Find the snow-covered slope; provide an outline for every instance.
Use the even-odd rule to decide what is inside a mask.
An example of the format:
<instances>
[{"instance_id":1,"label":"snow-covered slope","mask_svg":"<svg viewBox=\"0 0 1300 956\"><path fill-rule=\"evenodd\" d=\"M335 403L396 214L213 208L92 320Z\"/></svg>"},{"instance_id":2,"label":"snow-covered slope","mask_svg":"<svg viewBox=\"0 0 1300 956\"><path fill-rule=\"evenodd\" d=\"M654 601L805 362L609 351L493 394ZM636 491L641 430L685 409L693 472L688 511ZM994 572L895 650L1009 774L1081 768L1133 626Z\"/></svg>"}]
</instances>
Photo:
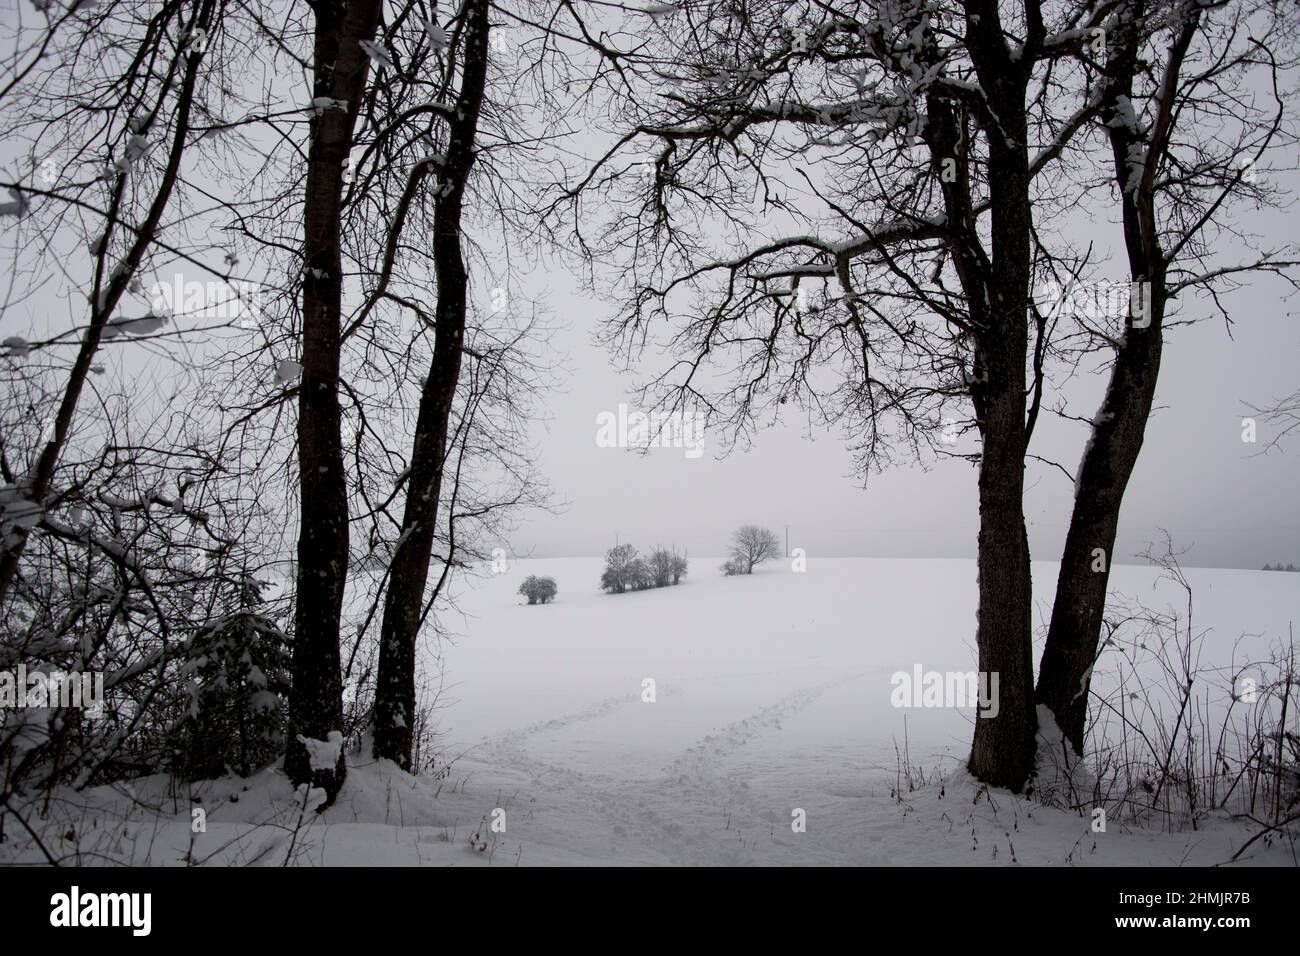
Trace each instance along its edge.
<instances>
[{"instance_id":1,"label":"snow-covered slope","mask_svg":"<svg viewBox=\"0 0 1300 956\"><path fill-rule=\"evenodd\" d=\"M804 574L782 562L765 565L751 577L723 578L715 560L692 560L688 580L676 587L617 596L598 592L599 559L521 560L460 588L457 612L442 617L455 638L427 648L426 670L446 674L437 710L445 758L438 776L413 777L357 753L339 802L319 818L299 811L287 782L274 767L248 781L219 781L197 787L207 812L207 833L194 835L188 795L169 796L165 779L135 782L133 811L121 795L103 789L56 810L49 832L87 817L69 842L118 859L172 864L185 861L339 864L929 864L1204 865L1227 861L1253 831L1222 816L1184 834L1143 831L1112 821L1106 833L1093 833L1089 817L979 786L961 770L973 717L972 708L896 708L890 703L895 671L973 671L974 564L966 561L811 559ZM1186 572L1196 589L1196 629L1211 628L1200 649L1202 665L1226 662L1285 634L1297 604L1293 575L1193 569ZM1182 600L1148 568L1118 567L1112 585L1155 606ZM556 603L529 607L513 592L526 574L552 575L560 587ZM1295 864L1286 842L1259 841L1244 862ZM1056 565L1035 565L1035 582L1045 617ZM910 792L901 772L903 749L929 782ZM139 805L163 805L157 815Z\"/></svg>"}]
</instances>

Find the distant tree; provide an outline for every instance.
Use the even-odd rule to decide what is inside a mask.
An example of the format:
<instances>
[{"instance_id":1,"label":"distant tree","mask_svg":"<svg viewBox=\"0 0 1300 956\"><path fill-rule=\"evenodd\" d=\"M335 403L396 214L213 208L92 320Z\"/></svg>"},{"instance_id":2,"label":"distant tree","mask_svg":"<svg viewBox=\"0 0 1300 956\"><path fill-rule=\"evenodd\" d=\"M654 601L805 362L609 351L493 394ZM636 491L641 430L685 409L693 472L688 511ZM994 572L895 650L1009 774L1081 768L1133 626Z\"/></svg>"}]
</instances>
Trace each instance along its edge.
<instances>
[{"instance_id":1,"label":"distant tree","mask_svg":"<svg viewBox=\"0 0 1300 956\"><path fill-rule=\"evenodd\" d=\"M1294 564L1288 563L1284 569L1289 572L1294 572L1298 570Z\"/></svg>"},{"instance_id":2,"label":"distant tree","mask_svg":"<svg viewBox=\"0 0 1300 956\"><path fill-rule=\"evenodd\" d=\"M639 573L637 551L632 545L624 544L610 549L606 555L606 565L601 577L600 585L602 589L614 593L623 593L634 586Z\"/></svg>"},{"instance_id":3,"label":"distant tree","mask_svg":"<svg viewBox=\"0 0 1300 956\"><path fill-rule=\"evenodd\" d=\"M780 552L780 543L776 534L768 529L752 525L746 525L737 530L733 535L730 556L731 560L737 562L743 569L739 572L727 572L751 574L755 565L778 556Z\"/></svg>"},{"instance_id":4,"label":"distant tree","mask_svg":"<svg viewBox=\"0 0 1300 956\"><path fill-rule=\"evenodd\" d=\"M1266 563L1261 570L1266 571L1270 571L1275 570L1271 564Z\"/></svg>"},{"instance_id":5,"label":"distant tree","mask_svg":"<svg viewBox=\"0 0 1300 956\"><path fill-rule=\"evenodd\" d=\"M538 604L546 604L555 597L558 591L555 581L549 577L540 577L530 574L520 586L518 593L527 597L529 605Z\"/></svg>"},{"instance_id":6,"label":"distant tree","mask_svg":"<svg viewBox=\"0 0 1300 956\"><path fill-rule=\"evenodd\" d=\"M688 568L688 563L685 557L674 553L672 559L672 584L677 585L682 577L686 575Z\"/></svg>"}]
</instances>

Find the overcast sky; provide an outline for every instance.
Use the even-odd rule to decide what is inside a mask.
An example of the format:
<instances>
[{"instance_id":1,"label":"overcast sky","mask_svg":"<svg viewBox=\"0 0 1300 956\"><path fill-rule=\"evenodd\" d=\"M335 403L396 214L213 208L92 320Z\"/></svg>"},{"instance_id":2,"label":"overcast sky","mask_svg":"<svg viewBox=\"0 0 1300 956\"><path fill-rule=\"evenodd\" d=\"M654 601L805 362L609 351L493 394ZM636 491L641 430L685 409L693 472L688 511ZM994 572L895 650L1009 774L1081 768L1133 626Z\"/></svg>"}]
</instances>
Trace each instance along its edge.
<instances>
[{"instance_id":1,"label":"overcast sky","mask_svg":"<svg viewBox=\"0 0 1300 956\"><path fill-rule=\"evenodd\" d=\"M730 532L741 523L764 523L812 556L975 557L978 525L977 469L964 461L903 465L864 480L854 469L845 436L803 423L793 402L785 421L756 435L752 449L721 458L719 436L705 433L703 456L692 458L674 447L641 452L597 446L597 418L635 400L635 386L666 368L664 357L649 353L628 375L592 337L600 323L615 313L617 304L585 291L557 264L510 280L545 297L564 330L548 340L570 370L561 389L546 396L548 421L535 429L539 469L568 508L556 515L535 512L522 523L512 542L516 552L561 556L600 554L619 539L643 549L674 544L699 556L724 554ZM1230 330L1208 300L1189 293L1178 299L1166 321L1204 320L1167 331L1155 408L1122 511L1114 562L1131 563L1167 530L1189 565L1258 568L1267 563L1300 563L1300 436L1264 455L1270 427L1261 421L1256 444L1242 443L1242 420L1251 405L1267 406L1296 391L1300 354L1297 303L1285 281L1262 275L1222 298L1235 320ZM1030 461L1027 471L1025 508L1032 556L1040 560L1058 560L1073 503L1073 482L1060 469ZM1073 476L1088 436L1088 426L1042 414L1030 452L1058 462ZM1087 219L1076 211L1067 237L1077 248L1091 244L1105 278L1126 280L1117 222ZM1227 219L1259 248L1280 248L1300 236L1292 214L1238 205ZM1108 375L1073 377L1063 389L1071 413L1091 420L1102 398ZM1268 175L1292 197L1300 193L1295 157L1274 156ZM1227 261L1247 261L1253 253L1226 232L1214 249ZM785 191L798 190L799 176L785 176ZM977 451L975 440L964 438L955 450Z\"/></svg>"},{"instance_id":2,"label":"overcast sky","mask_svg":"<svg viewBox=\"0 0 1300 956\"><path fill-rule=\"evenodd\" d=\"M840 436L791 418L758 434L752 450L720 459L717 438L705 433L703 456L690 459L682 449L654 449L647 453L597 446L597 416L632 402L636 377L620 372L608 353L591 341L594 328L614 311L614 304L591 297L557 269L525 284L547 292L552 312L565 327L549 344L567 359L568 374L546 400L549 421L536 427L539 468L568 507L560 514L532 513L511 541L516 552L548 557L599 554L619 540L643 548L672 543L698 556L722 554L730 531L740 523L764 523L813 556L974 557L978 524L977 471L963 461L897 468L871 477L864 488ZM1300 346L1294 301L1284 301L1285 284L1267 276L1229 297L1236 321L1230 337L1221 319L1176 329L1167 336L1155 412L1125 500L1115 561L1128 564L1167 528L1189 565L1258 568L1265 563L1300 562L1300 441L1262 456L1269 430L1261 424L1257 445L1243 444L1241 423L1247 401L1261 406L1295 390ZM1031 463L1027 481L1026 511L1033 557L1058 560L1072 504L1072 483L1056 469ZM1045 415L1038 426L1032 450L1075 471L1087 429ZM1093 415L1106 380L1098 375L1073 382L1068 394L1082 414ZM1200 303L1185 303L1180 318L1209 314ZM651 356L637 370L645 376L657 369ZM1286 229L1286 221L1277 216L1268 229Z\"/></svg>"}]
</instances>

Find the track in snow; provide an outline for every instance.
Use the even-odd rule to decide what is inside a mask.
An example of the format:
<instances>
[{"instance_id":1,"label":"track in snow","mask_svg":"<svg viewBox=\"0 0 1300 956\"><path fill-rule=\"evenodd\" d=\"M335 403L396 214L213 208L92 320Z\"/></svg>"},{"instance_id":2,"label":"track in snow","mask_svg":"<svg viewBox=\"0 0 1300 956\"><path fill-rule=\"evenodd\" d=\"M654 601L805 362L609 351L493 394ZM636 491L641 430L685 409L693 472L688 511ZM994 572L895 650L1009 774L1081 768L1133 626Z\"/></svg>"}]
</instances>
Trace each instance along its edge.
<instances>
[{"instance_id":1,"label":"track in snow","mask_svg":"<svg viewBox=\"0 0 1300 956\"><path fill-rule=\"evenodd\" d=\"M581 770L533 755L531 746L543 734L560 734L610 717L626 707L646 706L636 694L603 699L586 708L488 738L476 756L520 782L514 813L523 815L526 829L544 823L553 837L574 832L596 844L591 850L617 849L625 861L685 864L750 864L762 861L764 845L795 843L813 852L813 858L840 855L834 844L790 832L791 802L728 771L727 763L759 739L781 732L783 723L803 711L827 691L864 676L857 674L838 677L794 690L782 698L703 736L670 760L649 780ZM671 699L684 693L676 686L660 685L658 696Z\"/></svg>"}]
</instances>

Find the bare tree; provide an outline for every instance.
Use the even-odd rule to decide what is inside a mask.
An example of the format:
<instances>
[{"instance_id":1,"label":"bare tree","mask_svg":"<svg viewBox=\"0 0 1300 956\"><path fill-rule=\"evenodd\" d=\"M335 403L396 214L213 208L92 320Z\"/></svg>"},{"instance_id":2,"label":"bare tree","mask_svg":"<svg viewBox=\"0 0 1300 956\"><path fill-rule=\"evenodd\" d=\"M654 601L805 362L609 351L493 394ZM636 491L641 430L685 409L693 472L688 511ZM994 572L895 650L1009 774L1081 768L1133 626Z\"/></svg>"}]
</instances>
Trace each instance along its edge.
<instances>
[{"instance_id":1,"label":"bare tree","mask_svg":"<svg viewBox=\"0 0 1300 956\"><path fill-rule=\"evenodd\" d=\"M779 557L781 553L780 541L777 535L769 529L754 525L746 525L736 530L733 534L729 552L731 557L742 569L744 574L752 574L755 565Z\"/></svg>"},{"instance_id":2,"label":"bare tree","mask_svg":"<svg viewBox=\"0 0 1300 956\"><path fill-rule=\"evenodd\" d=\"M409 768L415 709L415 655L446 460L449 424L462 361L469 285L462 248L462 211L468 177L475 158L475 138L486 85L489 35L489 0L473 0L464 4L454 30L457 41L450 54L460 57L460 84L447 131L446 150L437 164L438 186L433 223L433 256L437 283L436 344L420 402L401 533L391 567L380 641L376 694L374 754Z\"/></svg>"},{"instance_id":3,"label":"bare tree","mask_svg":"<svg viewBox=\"0 0 1300 956\"><path fill-rule=\"evenodd\" d=\"M417 690L417 640L452 572L483 553L484 539L504 533L512 509L541 502L522 425L544 369L532 349L539 320L518 298L482 309L472 300L471 271L495 264L476 243L476 225L511 219L511 171L491 158L514 148L516 110L504 98L519 80L505 55L491 76L504 89L488 104L486 38L476 26L489 12L483 4L465 4L448 20L409 2L390 6L372 39L357 43L371 64L345 151L338 235L345 287L339 313L337 396L347 522L354 526L337 565L356 580L343 580L341 672L347 703L337 726L351 744L377 725L397 727L398 741L381 729L374 736L384 753L408 767ZM296 241L282 227L303 200L294 141L287 137L289 156L269 156L266 166L290 170L285 178L263 177L262 205L249 238L291 278L277 297L283 314L259 328L250 351L234 348L224 359L232 370L225 395L243 411L234 427L259 431L254 440L277 444L276 425L286 400L304 401L306 346L292 311L303 262L283 251ZM250 360L277 368L275 385L249 394L240 374ZM335 95L316 95L307 108L314 128L344 102ZM310 473L300 472L298 494L305 501L319 490ZM483 112L490 118L490 150L476 140ZM473 198L487 199L477 220Z\"/></svg>"},{"instance_id":4,"label":"bare tree","mask_svg":"<svg viewBox=\"0 0 1300 956\"><path fill-rule=\"evenodd\" d=\"M190 129L204 46L190 42L190 36L212 29L225 5L208 0L186 15L180 5L168 5L146 24L137 24L124 17L124 48L135 47L121 74L107 84L120 99L104 107L115 126L113 137L117 150L94 178L107 184L106 208L95 211L98 229L89 241L94 275L88 289L89 319L78 335L76 354L66 376L57 407L34 465L25 474L5 477L20 486L21 500L38 510L43 507L102 340L124 332L157 333L160 322L113 317L129 289L139 284L138 273L156 241L178 182L185 150L192 140ZM104 41L89 27L74 20L69 11L48 27L48 34L30 54L36 94L12 82L5 91L48 101L55 81L67 112L83 121L95 111L76 98L86 91L62 86L68 77L57 68L75 62L80 54L96 57L95 47ZM31 527L22 522L7 528L0 558L0 603L4 600L17 573ZM51 192L25 183L10 183L7 188L15 198L11 214L21 221L37 196ZM58 135L84 149L84 130L68 121ZM84 208L74 187L54 193L73 209ZM152 170L146 160L154 142L165 142L163 157ZM60 54L40 72L44 51L52 48ZM174 41L169 50L163 38Z\"/></svg>"},{"instance_id":5,"label":"bare tree","mask_svg":"<svg viewBox=\"0 0 1300 956\"><path fill-rule=\"evenodd\" d=\"M346 772L342 745L342 687L340 671L339 630L348 565L348 496L343 453L339 371L342 330L343 278L341 247L341 208L345 174L370 65L366 44L373 44L382 6L380 0L318 0L314 3L313 108L303 208L302 339L301 382L298 389L299 534L293 652L293 689L285 768L292 782L323 788L331 803L341 788ZM339 742L332 770L314 756L307 741L327 741L337 733Z\"/></svg>"},{"instance_id":6,"label":"bare tree","mask_svg":"<svg viewBox=\"0 0 1300 956\"><path fill-rule=\"evenodd\" d=\"M2 217L12 292L0 306L7 323L32 322L38 333L6 340L0 449L6 503L30 504L14 528L6 515L0 577L4 608L0 663L83 674L101 671L107 698L102 723L66 708L8 723L0 734L5 802L12 788L67 781L78 785L171 768L182 713L180 663L195 632L224 613L242 582L269 569L266 513L242 476L240 450L221 447L190 412L201 387L171 352L201 347L209 332L230 323L218 316L169 311L148 288L150 274L180 262L225 284L231 275L204 261L221 216L238 216L239 203L211 184L211 172L228 154L211 137L217 108L239 98L228 86L248 55L246 11L218 1L143 9L134 4L47 5L40 18L5 27L14 54L0 88L0 123L10 144L21 143L31 167L10 184L12 222ZM50 289L69 303L70 328L61 329L39 296ZM267 614L283 615L282 599Z\"/></svg>"},{"instance_id":7,"label":"bare tree","mask_svg":"<svg viewBox=\"0 0 1300 956\"><path fill-rule=\"evenodd\" d=\"M473 45L482 66L485 38L461 27L470 14L485 20L487 4L473 4L442 28L418 4L398 4L383 21L354 6L317 4L314 31L260 7L174 4L137 22L128 3L90 14L60 10L31 45L19 79L0 89L0 107L15 130L58 134L58 183L44 184L47 142L32 136L39 189L20 179L17 225L53 234L49 206L89 221L94 285L77 291L92 303L91 332L102 329L94 355L220 328L218 341L195 335L199 360L224 347L218 359L185 373L152 423L140 410L146 378L115 394L102 380L103 364L74 365L74 380L90 396L63 434L45 411L62 365L45 357L85 347L81 332L5 342L4 502L24 539L11 557L32 567L12 577L14 606L0 657L52 663L31 637L80 627L99 635L78 666L111 660L110 686L142 703L129 725L93 735L61 717L66 733L27 754L14 783L51 770L49 753L67 758L49 778L90 770L112 776L122 753L166 753L166 724L186 640L216 618L246 577L288 563L300 585L274 604L274 615L294 614L295 661L287 767L293 779L337 793L344 767L341 747L329 769L314 742L361 735L374 712L377 605L385 596L388 567L354 610L356 634L347 648L339 640L351 553L349 522L366 524L366 554L417 560L400 507L428 518L422 576L437 559L433 585L405 588L415 630L426 622L450 575L507 533L513 508L540 503L523 425L542 370L533 350L537 317L518 307L469 323L467 264L461 262L459 311L453 288L425 282L427 265L475 251L442 172L464 184L481 146L462 134L448 147L458 103L444 100ZM176 295L172 314L116 315L103 292L121 279L123 304L145 295L144 269L172 260L232 281L242 244L252 246L268 295L232 336L232 319L199 304L195 329ZM51 434L61 442L58 475L33 509L22 462L38 460ZM417 433L441 427L442 439L405 455L411 391L440 397L432 419L420 402ZM284 105L283 63L316 65L316 85L309 103ZM505 214L513 186L505 171L481 162L491 215ZM59 269L57 250L28 240L14 242L16 256L42 254ZM493 148L509 141L509 110L495 106ZM431 470L440 477L434 508L420 512L421 488ZM73 734L94 742L89 763L71 760ZM141 233L158 209L184 208L182 215ZM297 533L300 559L294 564L275 551ZM169 179L173 157L202 138L205 149L184 152L189 161ZM201 253L224 251L224 272L208 266ZM139 268L121 261L146 236ZM191 222L201 239L184 248L177 241ZM409 233L435 234L443 226L435 251ZM212 183L215 156L233 160ZM121 589L101 593L108 577ZM349 295L354 274L363 294Z\"/></svg>"},{"instance_id":8,"label":"bare tree","mask_svg":"<svg viewBox=\"0 0 1300 956\"><path fill-rule=\"evenodd\" d=\"M578 241L605 256L627 248L627 307L610 326L609 344L630 353L663 343L676 360L646 388L660 403L697 404L742 443L760 415L793 401L847 430L864 471L891 463L897 450L950 452L933 441L943 416L970 402L958 421L977 434L980 502L978 647L980 671L999 673L1006 697L997 718L977 720L969 769L983 780L1019 790L1032 770L1035 732L1029 558L1022 499L1031 443L1056 362L1069 372L1080 360L1059 313L1032 307L1033 274L1060 262L1052 249L1073 208L1061 187L1091 155L1091 131L1114 129L1123 92L1106 81L1123 56L1107 57L1111 72L1096 67L1094 49L1122 41L1134 10L1123 4L871 3L822 3L790 19L781 3L722 5L664 15L616 58L626 107L606 153L559 196L558 205L611 189L626 169L642 170L640 203L622 205L596 240L575 216ZM1137 385L1114 394L1132 406L1121 433L1146 420L1138 394L1155 384L1144 314L1119 316L1120 330L1087 340L1088 352L1127 340L1133 347L1117 364ZM1164 40L1193 8L1171 3L1140 18L1139 33ZM1202 184L1196 163L1156 181L1190 198ZM1212 190L1198 212L1183 204L1194 232L1219 204ZM1213 59L1203 82L1213 85L1229 73ZM773 208L794 227L766 227L763 215ZM649 337L661 321L676 331L666 343ZM706 210L713 234L695 228L690 216ZM1151 77L1150 88L1176 98L1179 88ZM624 150L640 146L643 161L627 168ZM1090 474L1109 454L1094 446ZM1188 255L1202 252L1193 239L1179 246ZM1284 263L1276 254L1259 262L1267 269ZM1151 280L1146 261L1134 277Z\"/></svg>"},{"instance_id":9,"label":"bare tree","mask_svg":"<svg viewBox=\"0 0 1300 956\"><path fill-rule=\"evenodd\" d=\"M633 290L607 338L614 347L639 352L658 320L675 327L676 361L648 386L660 403L697 405L741 442L759 414L794 401L848 431L864 472L892 462L897 447L914 452L932 446L945 410L965 400L980 440L980 604L977 633L980 670L1000 673L1003 687L1014 688L996 719L977 722L970 769L984 780L1019 789L1032 769L1033 729L1029 556L1021 503L1025 457L1042 396L1047 329L1038 325L1032 353L1026 319L1032 268L1032 185L1084 119L1057 124L1027 91L1053 48L1036 4L1026 5L1026 21L1004 24L997 4L845 3L806 10L794 24L778 2L681 11L656 25L663 38L616 57L627 88L625 119L598 165L565 190L558 202L571 202L618 179L619 150L644 139L656 143L639 205L621 204L597 247L603 256L634 249L620 284ZM680 208L716 212L729 239L715 256ZM801 222L773 239L761 220L772 209ZM796 184L820 206L821 215L789 198ZM708 366L725 368L722 389L711 388ZM709 307L673 301L692 291ZM1047 146L1030 155L1030 131ZM816 302L808 285L832 287ZM745 184L752 181L761 201L757 210ZM752 239L738 254L732 235ZM581 243L591 242L575 216Z\"/></svg>"},{"instance_id":10,"label":"bare tree","mask_svg":"<svg viewBox=\"0 0 1300 956\"><path fill-rule=\"evenodd\" d=\"M1254 258L1235 258L1237 251L1257 245L1232 227L1230 213L1240 202L1278 203L1280 196L1264 187L1268 157L1295 145L1295 117L1287 111L1281 76L1298 63L1294 48L1298 24L1295 9L1271 3L1188 4L1136 1L1112 4L1089 45L1077 47L1102 109L1096 120L1110 148L1110 192L1119 197L1129 288L1126 329L1086 328L1083 349L1113 349L1108 386L1077 471L1073 510L1061 561L1052 614L1035 695L1052 713L1076 752L1082 752L1092 671L1098 652L1114 546L1124 492L1139 455L1158 383L1166 318L1183 294L1200 290L1215 296L1242 275L1284 274L1299 265L1295 248L1256 249ZM1231 236L1233 253L1219 255L1215 236Z\"/></svg>"}]
</instances>

